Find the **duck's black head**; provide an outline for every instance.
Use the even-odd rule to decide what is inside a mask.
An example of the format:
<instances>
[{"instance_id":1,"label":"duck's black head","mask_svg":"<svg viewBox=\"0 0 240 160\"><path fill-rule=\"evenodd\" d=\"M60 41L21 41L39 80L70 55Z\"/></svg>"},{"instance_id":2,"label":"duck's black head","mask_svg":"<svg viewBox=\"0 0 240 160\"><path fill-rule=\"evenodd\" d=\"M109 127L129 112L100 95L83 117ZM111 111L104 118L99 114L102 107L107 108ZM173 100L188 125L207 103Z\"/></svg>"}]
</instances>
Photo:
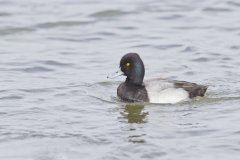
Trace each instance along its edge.
<instances>
[{"instance_id":1,"label":"duck's black head","mask_svg":"<svg viewBox=\"0 0 240 160\"><path fill-rule=\"evenodd\" d=\"M127 53L127 54L123 56L120 62L120 66L121 70L124 74L126 76L127 76L126 82L127 82L138 85L142 85L143 79L145 74L145 70L143 62L140 57L137 53Z\"/></svg>"}]
</instances>

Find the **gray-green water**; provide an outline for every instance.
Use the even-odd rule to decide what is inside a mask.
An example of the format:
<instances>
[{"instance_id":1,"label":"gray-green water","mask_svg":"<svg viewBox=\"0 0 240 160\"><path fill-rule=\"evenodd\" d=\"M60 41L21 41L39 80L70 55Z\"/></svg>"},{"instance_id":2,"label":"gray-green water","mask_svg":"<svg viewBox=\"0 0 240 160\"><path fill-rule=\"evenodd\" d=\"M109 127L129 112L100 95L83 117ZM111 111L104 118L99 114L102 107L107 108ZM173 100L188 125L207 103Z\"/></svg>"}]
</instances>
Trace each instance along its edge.
<instances>
[{"instance_id":1,"label":"gray-green water","mask_svg":"<svg viewBox=\"0 0 240 160\"><path fill-rule=\"evenodd\" d=\"M240 72L240 2L236 0L207 0L203 1L195 0L149 0L122 1L86 0L0 0L0 129L0 160L117 160L130 159L134 160L147 159L170 160L174 159L195 160L238 160L240 155ZM120 103L116 97L116 88L124 77L109 81L106 76L117 69L121 56L128 52L138 52L144 61L146 70L146 79L158 77L189 81L209 85L209 89L206 98L184 103L172 105L142 104L130 104Z\"/></svg>"}]
</instances>

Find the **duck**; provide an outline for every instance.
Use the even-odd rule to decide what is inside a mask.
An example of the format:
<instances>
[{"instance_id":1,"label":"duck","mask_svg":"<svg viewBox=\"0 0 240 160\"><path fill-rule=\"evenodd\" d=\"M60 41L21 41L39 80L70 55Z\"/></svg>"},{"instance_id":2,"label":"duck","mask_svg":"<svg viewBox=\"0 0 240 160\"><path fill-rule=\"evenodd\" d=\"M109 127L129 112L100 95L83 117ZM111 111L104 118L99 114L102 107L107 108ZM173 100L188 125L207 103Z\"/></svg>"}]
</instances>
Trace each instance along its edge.
<instances>
[{"instance_id":1,"label":"duck","mask_svg":"<svg viewBox=\"0 0 240 160\"><path fill-rule=\"evenodd\" d=\"M118 86L117 91L117 95L122 101L131 102L138 102L161 103L167 103L172 104L180 102L187 101L199 96L202 97L204 96L207 90L208 86L198 84L185 81L170 80L161 78L158 78L144 81L145 71L144 63L140 57L137 53L127 53L121 58L120 63L120 70L114 73L109 75L108 78L115 78L119 76L126 76L126 80Z\"/></svg>"}]
</instances>

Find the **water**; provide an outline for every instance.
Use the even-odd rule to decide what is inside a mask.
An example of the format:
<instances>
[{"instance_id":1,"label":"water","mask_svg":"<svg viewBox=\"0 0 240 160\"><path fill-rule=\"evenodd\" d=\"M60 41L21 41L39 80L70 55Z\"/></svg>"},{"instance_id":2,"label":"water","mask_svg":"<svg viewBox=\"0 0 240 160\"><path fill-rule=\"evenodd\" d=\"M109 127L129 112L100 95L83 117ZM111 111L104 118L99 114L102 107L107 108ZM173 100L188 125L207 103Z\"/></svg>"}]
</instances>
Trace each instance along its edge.
<instances>
[{"instance_id":1,"label":"water","mask_svg":"<svg viewBox=\"0 0 240 160\"><path fill-rule=\"evenodd\" d=\"M70 160L89 159L93 160L152 159L168 160L172 159L199 160L232 160L239 159L240 153L240 131L239 126L240 116L240 43L240 2L236 0L210 0L206 1L192 0L164 0L160 1L156 0L147 1L141 0L131 1L123 0L119 1L87 0L43 0L39 1L23 0L0 0L0 110L0 160ZM158 77L189 81L209 85L207 97L189 102L171 105L145 104L127 104L119 102L116 96L116 89L118 85L124 78L110 80L105 77L118 69L119 61L123 54L128 52L136 52L140 54L145 64L146 72L146 79Z\"/></svg>"}]
</instances>

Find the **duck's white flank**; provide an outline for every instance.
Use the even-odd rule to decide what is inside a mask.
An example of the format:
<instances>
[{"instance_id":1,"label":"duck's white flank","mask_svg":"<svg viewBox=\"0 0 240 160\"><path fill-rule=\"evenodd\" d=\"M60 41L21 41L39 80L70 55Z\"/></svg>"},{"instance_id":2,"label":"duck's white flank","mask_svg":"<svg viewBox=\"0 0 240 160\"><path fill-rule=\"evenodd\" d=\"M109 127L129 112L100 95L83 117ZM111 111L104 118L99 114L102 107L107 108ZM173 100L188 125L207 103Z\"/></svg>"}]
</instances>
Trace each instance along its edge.
<instances>
[{"instance_id":1,"label":"duck's white flank","mask_svg":"<svg viewBox=\"0 0 240 160\"><path fill-rule=\"evenodd\" d=\"M173 83L163 79L158 79L154 80L151 80L147 81L144 83L148 94L150 104L151 103L175 103L183 101L189 100L189 96L188 92L181 88L175 88Z\"/></svg>"}]
</instances>

